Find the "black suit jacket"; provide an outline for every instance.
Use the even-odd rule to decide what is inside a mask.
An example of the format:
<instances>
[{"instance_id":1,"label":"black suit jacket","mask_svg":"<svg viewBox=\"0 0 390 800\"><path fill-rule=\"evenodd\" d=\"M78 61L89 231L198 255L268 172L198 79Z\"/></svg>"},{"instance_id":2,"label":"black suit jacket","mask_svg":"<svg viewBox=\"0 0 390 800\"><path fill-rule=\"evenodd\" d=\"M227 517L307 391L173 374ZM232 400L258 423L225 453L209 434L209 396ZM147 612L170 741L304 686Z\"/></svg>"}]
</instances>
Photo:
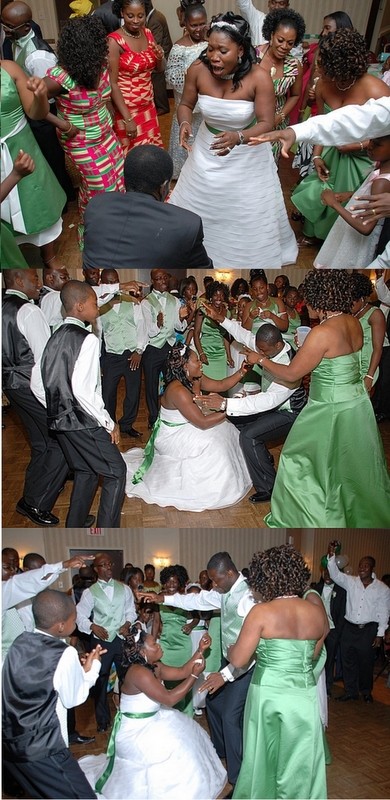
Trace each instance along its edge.
<instances>
[{"instance_id":1,"label":"black suit jacket","mask_svg":"<svg viewBox=\"0 0 390 800\"><path fill-rule=\"evenodd\" d=\"M333 588L330 605L330 612L337 632L340 632L344 625L345 620L346 600L346 590L334 583ZM314 587L318 593L322 596L322 592L324 585L322 577L319 582Z\"/></svg>"},{"instance_id":2,"label":"black suit jacket","mask_svg":"<svg viewBox=\"0 0 390 800\"><path fill-rule=\"evenodd\" d=\"M117 30L121 26L121 22L120 18L113 14L112 9L112 0L109 0L100 6L93 12L96 17L100 18L108 34Z\"/></svg>"},{"instance_id":3,"label":"black suit jacket","mask_svg":"<svg viewBox=\"0 0 390 800\"><path fill-rule=\"evenodd\" d=\"M192 212L166 203L160 202L150 195L137 192L108 192L96 195L91 199L86 208L84 220L85 225L83 259L83 267L88 268L176 268L212 268L212 263L203 246L203 230L201 218Z\"/></svg>"}]
</instances>

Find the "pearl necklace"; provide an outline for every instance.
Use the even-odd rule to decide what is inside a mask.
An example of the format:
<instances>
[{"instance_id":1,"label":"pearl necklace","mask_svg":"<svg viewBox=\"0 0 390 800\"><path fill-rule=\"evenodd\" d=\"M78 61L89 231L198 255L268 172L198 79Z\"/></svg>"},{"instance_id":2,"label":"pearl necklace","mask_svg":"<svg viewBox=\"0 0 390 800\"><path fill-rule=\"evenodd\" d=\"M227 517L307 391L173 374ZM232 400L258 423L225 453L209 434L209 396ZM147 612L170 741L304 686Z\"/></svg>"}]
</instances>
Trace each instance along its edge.
<instances>
[{"instance_id":1,"label":"pearl necklace","mask_svg":"<svg viewBox=\"0 0 390 800\"><path fill-rule=\"evenodd\" d=\"M338 312L334 314L332 314L326 317L322 320L321 319L320 324L322 324L332 318L337 317L343 314L345 312Z\"/></svg>"},{"instance_id":2,"label":"pearl necklace","mask_svg":"<svg viewBox=\"0 0 390 800\"><path fill-rule=\"evenodd\" d=\"M292 594L294 595L288 595L278 596L275 598L273 599L287 599L298 598L298 595L296 594Z\"/></svg>"},{"instance_id":3,"label":"pearl necklace","mask_svg":"<svg viewBox=\"0 0 390 800\"><path fill-rule=\"evenodd\" d=\"M358 311L351 316L356 317L357 317L368 307L369 303L367 302L366 302L359 311Z\"/></svg>"},{"instance_id":4,"label":"pearl necklace","mask_svg":"<svg viewBox=\"0 0 390 800\"><path fill-rule=\"evenodd\" d=\"M127 35L133 38L137 39L141 37L141 30L138 30L137 33L131 33L131 32L124 29L123 33L124 32Z\"/></svg>"},{"instance_id":5,"label":"pearl necklace","mask_svg":"<svg viewBox=\"0 0 390 800\"><path fill-rule=\"evenodd\" d=\"M339 86L339 85L336 80L335 82L336 88L340 91L344 92L348 90L353 87L356 82L357 79L355 78L352 83L348 86L344 88Z\"/></svg>"}]
</instances>

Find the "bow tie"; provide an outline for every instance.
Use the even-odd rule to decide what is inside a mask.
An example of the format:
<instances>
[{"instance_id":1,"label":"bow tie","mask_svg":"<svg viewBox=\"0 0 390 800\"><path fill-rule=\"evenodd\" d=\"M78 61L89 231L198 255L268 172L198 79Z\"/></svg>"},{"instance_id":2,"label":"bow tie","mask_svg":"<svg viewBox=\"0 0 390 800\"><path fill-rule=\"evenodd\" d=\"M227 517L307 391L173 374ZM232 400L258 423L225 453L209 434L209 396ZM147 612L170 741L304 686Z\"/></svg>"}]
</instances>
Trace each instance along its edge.
<instances>
[{"instance_id":1,"label":"bow tie","mask_svg":"<svg viewBox=\"0 0 390 800\"><path fill-rule=\"evenodd\" d=\"M109 581L99 580L98 579L98 583L102 585L102 587L112 586L113 588L114 584L114 579L111 578Z\"/></svg>"}]
</instances>

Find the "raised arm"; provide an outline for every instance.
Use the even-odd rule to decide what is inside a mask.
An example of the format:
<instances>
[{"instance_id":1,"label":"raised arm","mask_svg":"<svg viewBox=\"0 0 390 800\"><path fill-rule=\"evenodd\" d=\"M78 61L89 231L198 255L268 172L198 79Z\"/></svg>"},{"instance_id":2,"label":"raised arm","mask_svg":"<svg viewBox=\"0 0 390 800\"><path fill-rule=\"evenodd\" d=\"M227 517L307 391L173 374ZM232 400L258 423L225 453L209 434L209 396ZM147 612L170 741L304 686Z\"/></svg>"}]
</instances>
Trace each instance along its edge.
<instances>
[{"instance_id":1,"label":"raised arm","mask_svg":"<svg viewBox=\"0 0 390 800\"><path fill-rule=\"evenodd\" d=\"M6 70L13 79L15 83L23 109L26 115L32 119L37 120L43 120L49 112L49 105L46 85L42 79L35 77L29 78L24 72L19 65L12 61L1 61L2 68Z\"/></svg>"}]
</instances>

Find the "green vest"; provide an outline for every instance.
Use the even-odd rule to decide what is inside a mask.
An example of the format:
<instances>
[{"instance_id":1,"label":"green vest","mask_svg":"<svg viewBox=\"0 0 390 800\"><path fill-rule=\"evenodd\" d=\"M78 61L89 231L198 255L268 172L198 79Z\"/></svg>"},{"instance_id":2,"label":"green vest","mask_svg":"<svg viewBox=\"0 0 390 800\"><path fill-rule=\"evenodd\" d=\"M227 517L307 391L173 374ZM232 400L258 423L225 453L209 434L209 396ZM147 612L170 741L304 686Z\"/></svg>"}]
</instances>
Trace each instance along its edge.
<instances>
[{"instance_id":1,"label":"green vest","mask_svg":"<svg viewBox=\"0 0 390 800\"><path fill-rule=\"evenodd\" d=\"M102 626L108 631L108 642L112 642L118 634L118 630L125 623L125 585L117 581L114 581L114 591L111 604L98 581L90 587L90 591L94 599L93 620L95 624Z\"/></svg>"},{"instance_id":2,"label":"green vest","mask_svg":"<svg viewBox=\"0 0 390 800\"><path fill-rule=\"evenodd\" d=\"M237 610L239 603L241 599L248 589L248 583L243 579L238 585L234 587L234 591L222 595L221 602L221 643L223 656L227 658L227 650L229 646L236 643L244 620L244 618L238 615Z\"/></svg>"},{"instance_id":3,"label":"green vest","mask_svg":"<svg viewBox=\"0 0 390 800\"><path fill-rule=\"evenodd\" d=\"M150 304L152 312L152 319L155 324L157 321L157 316L161 311L164 317L163 326L159 329L159 333L151 339L149 340L149 344L154 347L161 349L171 337L175 335L175 324L177 315L176 304L176 298L167 292L163 293L166 300L165 311L160 305L158 297L152 292L144 299Z\"/></svg>"},{"instance_id":4,"label":"green vest","mask_svg":"<svg viewBox=\"0 0 390 800\"><path fill-rule=\"evenodd\" d=\"M119 305L119 311L114 310L111 304L107 303L101 307L99 316L101 323L104 336L105 348L108 353L120 355L127 350L133 352L137 346L137 328L134 317L134 303L125 299L125 296L121 296L121 301Z\"/></svg>"}]
</instances>

